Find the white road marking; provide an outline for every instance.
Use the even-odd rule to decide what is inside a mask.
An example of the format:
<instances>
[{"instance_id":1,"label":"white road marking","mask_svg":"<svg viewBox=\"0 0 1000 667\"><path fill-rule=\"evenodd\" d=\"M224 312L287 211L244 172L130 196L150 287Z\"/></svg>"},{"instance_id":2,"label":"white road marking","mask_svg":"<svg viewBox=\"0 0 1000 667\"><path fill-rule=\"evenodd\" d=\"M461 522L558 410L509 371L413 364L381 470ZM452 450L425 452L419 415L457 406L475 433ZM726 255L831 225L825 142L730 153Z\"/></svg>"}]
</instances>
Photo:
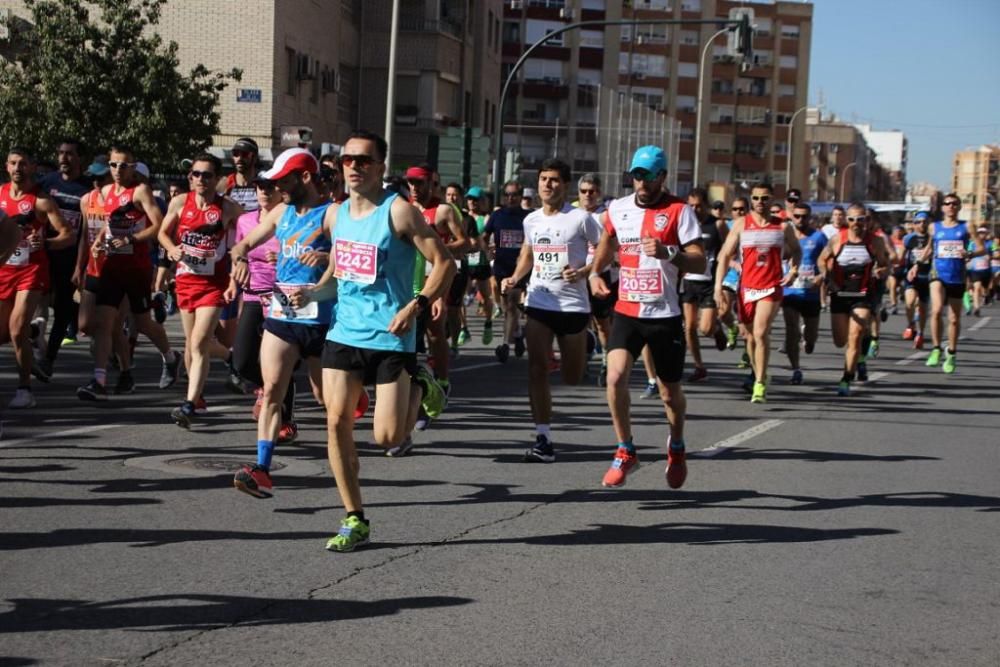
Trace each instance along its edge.
<instances>
[{"instance_id":1,"label":"white road marking","mask_svg":"<svg viewBox=\"0 0 1000 667\"><path fill-rule=\"evenodd\" d=\"M991 315L983 318L978 322L972 326L968 328L968 332L977 331L987 325L991 319ZM965 339L968 335L964 335L959 338Z\"/></svg>"},{"instance_id":2,"label":"white road marking","mask_svg":"<svg viewBox=\"0 0 1000 667\"><path fill-rule=\"evenodd\" d=\"M708 458L716 456L726 450L753 438L777 427L784 423L784 420L774 419L765 421L731 437L725 439L711 446L691 453L688 457L703 458Z\"/></svg>"},{"instance_id":3,"label":"white road marking","mask_svg":"<svg viewBox=\"0 0 1000 667\"><path fill-rule=\"evenodd\" d=\"M8 441L0 441L0 448L16 446L35 442L41 440L56 438L69 437L77 435L81 435L118 428L125 424L103 424L101 425L93 425L49 433L42 433L32 437L26 438L21 438Z\"/></svg>"},{"instance_id":4,"label":"white road marking","mask_svg":"<svg viewBox=\"0 0 1000 667\"><path fill-rule=\"evenodd\" d=\"M484 368L501 366L498 361L475 364L449 369L449 373L457 373Z\"/></svg>"},{"instance_id":5,"label":"white road marking","mask_svg":"<svg viewBox=\"0 0 1000 667\"><path fill-rule=\"evenodd\" d=\"M929 353L922 350L915 352L904 358L895 362L895 365L903 366L911 364L927 356Z\"/></svg>"}]
</instances>

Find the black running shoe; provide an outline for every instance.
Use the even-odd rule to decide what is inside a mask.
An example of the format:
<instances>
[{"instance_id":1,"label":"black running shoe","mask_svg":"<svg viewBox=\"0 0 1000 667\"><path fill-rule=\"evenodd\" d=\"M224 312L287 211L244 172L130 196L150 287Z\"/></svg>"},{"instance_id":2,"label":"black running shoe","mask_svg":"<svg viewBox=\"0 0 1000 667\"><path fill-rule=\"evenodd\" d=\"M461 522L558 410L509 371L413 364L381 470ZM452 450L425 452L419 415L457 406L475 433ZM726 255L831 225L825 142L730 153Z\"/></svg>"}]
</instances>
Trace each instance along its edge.
<instances>
[{"instance_id":1,"label":"black running shoe","mask_svg":"<svg viewBox=\"0 0 1000 667\"><path fill-rule=\"evenodd\" d=\"M77 389L77 395L79 399L87 401L103 401L108 399L108 393L106 387L100 384L96 379L92 379L89 383Z\"/></svg>"},{"instance_id":2,"label":"black running shoe","mask_svg":"<svg viewBox=\"0 0 1000 667\"><path fill-rule=\"evenodd\" d=\"M119 395L135 393L135 382L130 371L123 371L120 374L114 390L114 394Z\"/></svg>"},{"instance_id":3,"label":"black running shoe","mask_svg":"<svg viewBox=\"0 0 1000 667\"><path fill-rule=\"evenodd\" d=\"M184 401L180 406L176 408L171 412L171 416L177 425L188 430L195 421L195 407L193 402L189 401Z\"/></svg>"},{"instance_id":4,"label":"black running shoe","mask_svg":"<svg viewBox=\"0 0 1000 667\"><path fill-rule=\"evenodd\" d=\"M554 462L556 458L554 450L550 441L546 436L540 434L536 436L535 446L525 451L524 458L524 462L537 462L550 463Z\"/></svg>"}]
</instances>

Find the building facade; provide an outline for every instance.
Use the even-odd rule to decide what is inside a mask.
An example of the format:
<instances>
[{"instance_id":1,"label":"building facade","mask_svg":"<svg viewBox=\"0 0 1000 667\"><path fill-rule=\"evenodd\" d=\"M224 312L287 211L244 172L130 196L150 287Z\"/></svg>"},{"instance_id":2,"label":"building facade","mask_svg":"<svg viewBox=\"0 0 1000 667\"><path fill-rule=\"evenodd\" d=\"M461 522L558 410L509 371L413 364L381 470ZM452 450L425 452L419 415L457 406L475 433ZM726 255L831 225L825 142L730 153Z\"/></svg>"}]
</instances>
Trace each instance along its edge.
<instances>
[{"instance_id":1,"label":"building facade","mask_svg":"<svg viewBox=\"0 0 1000 667\"><path fill-rule=\"evenodd\" d=\"M600 162L599 154L607 151L606 133L627 122L597 89L610 89L642 103L650 114L653 124L679 121L677 160L670 167L676 176L678 192L684 193L695 183L729 185L768 179L777 184L778 193L783 195L788 153L788 126L796 112L806 106L812 24L812 4L799 2L736 2L725 0L632 0L624 3L599 0L509 0L505 1L503 66L505 75L530 44L569 23L582 20L703 21L707 23L593 27L567 32L536 50L518 75L514 98L506 108L504 144L518 146L526 165L557 152L570 157L575 172L592 171ZM729 18L731 10L743 7L753 11L755 62L745 72L729 55L726 34L707 44L718 29L716 20ZM635 142L665 136L663 127L638 132ZM702 131L697 176L694 172L695 133ZM792 140L800 147L804 139L801 121ZM701 126L697 128L699 93L702 99ZM705 56L704 77L699 77L703 52ZM805 164L798 168L800 177L807 172Z\"/></svg>"},{"instance_id":2,"label":"building facade","mask_svg":"<svg viewBox=\"0 0 1000 667\"><path fill-rule=\"evenodd\" d=\"M238 137L250 136L260 143L264 157L306 138L317 151L340 144L353 128L362 127L384 133L392 0L242 0L238 3L213 0L169 0L163 7L157 31L166 42L176 41L182 73L200 64L211 70L242 69L242 79L223 90L218 109L221 115L219 134L213 140L215 152L227 151ZM450 128L466 124L487 135L492 132L499 89L502 0L408 0L401 3L393 141L395 170L415 162L436 160L436 138ZM0 0L0 9L10 9L16 16L28 18L21 0Z\"/></svg>"},{"instance_id":3,"label":"building facade","mask_svg":"<svg viewBox=\"0 0 1000 667\"><path fill-rule=\"evenodd\" d=\"M809 109L806 115L805 144L801 162L809 167L801 188L807 199L818 202L881 201L902 201L906 191L899 192L898 177L883 166L876 152L868 143L864 134L857 126L839 121L834 115L824 117L817 109Z\"/></svg>"},{"instance_id":4,"label":"building facade","mask_svg":"<svg viewBox=\"0 0 1000 667\"><path fill-rule=\"evenodd\" d=\"M951 190L961 197L963 204L961 215L962 219L970 220L976 224L986 224L991 226L993 231L997 230L998 220L997 201L1000 188L1000 144L989 144L956 152L953 167Z\"/></svg>"},{"instance_id":5,"label":"building facade","mask_svg":"<svg viewBox=\"0 0 1000 667\"><path fill-rule=\"evenodd\" d=\"M856 128L861 132L869 146L874 151L878 162L882 169L883 177L887 179L888 199L894 201L901 201L906 197L907 187L908 140L903 132L898 130L876 130L869 124L855 124Z\"/></svg>"}]
</instances>

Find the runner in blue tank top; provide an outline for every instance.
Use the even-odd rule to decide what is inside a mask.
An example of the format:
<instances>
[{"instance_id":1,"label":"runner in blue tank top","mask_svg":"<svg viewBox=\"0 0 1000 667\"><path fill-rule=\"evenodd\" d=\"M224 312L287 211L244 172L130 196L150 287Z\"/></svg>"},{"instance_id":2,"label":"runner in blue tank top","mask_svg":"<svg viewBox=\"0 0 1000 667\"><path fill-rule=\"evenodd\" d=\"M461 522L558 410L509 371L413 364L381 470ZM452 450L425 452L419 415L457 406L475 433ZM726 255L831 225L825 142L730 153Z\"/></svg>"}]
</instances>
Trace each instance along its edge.
<instances>
[{"instance_id":1,"label":"runner in blue tank top","mask_svg":"<svg viewBox=\"0 0 1000 667\"><path fill-rule=\"evenodd\" d=\"M373 429L375 443L400 455L411 447L410 437L421 406L430 417L437 417L444 405L444 393L427 367L416 367L414 324L420 312L443 296L457 268L439 235L426 223L419 210L401 198L382 189L387 144L380 136L358 130L346 141L342 162L346 181L352 191L349 200L327 211L327 226L331 235L334 260L318 285L295 298L296 303L311 303L337 293L337 320L329 329L323 357L324 396L328 414L329 458L338 491L347 513L338 533L326 543L329 551L348 552L369 542L370 527L363 510L359 477L359 463L354 440L354 407L366 384L375 384L376 400ZM417 252L434 266L419 294L414 298L412 286Z\"/></svg>"},{"instance_id":2,"label":"runner in blue tank top","mask_svg":"<svg viewBox=\"0 0 1000 667\"><path fill-rule=\"evenodd\" d=\"M782 309L785 326L785 350L792 368L791 384L803 384L803 375L800 367L799 340L804 337L804 348L807 355L813 352L818 336L821 305L819 288L823 281L818 265L818 258L828 243L827 235L812 226L811 206L804 203L796 203L792 210L792 222L802 250L802 257L797 277L784 291Z\"/></svg>"},{"instance_id":3,"label":"runner in blue tank top","mask_svg":"<svg viewBox=\"0 0 1000 667\"><path fill-rule=\"evenodd\" d=\"M944 197L942 202L943 220L930 224L929 233L931 241L924 250L921 261L932 261L930 280L931 310L930 314L932 339L934 346L926 362L927 367L937 366L941 361L941 350L942 334L941 317L946 304L949 310L948 347L945 351L942 370L949 374L955 372L957 343L959 339L962 302L965 291L965 260L987 253L972 224L958 220L958 214L961 209L961 200L957 194L951 193ZM974 249L971 253L966 249L971 238Z\"/></svg>"},{"instance_id":4,"label":"runner in blue tank top","mask_svg":"<svg viewBox=\"0 0 1000 667\"><path fill-rule=\"evenodd\" d=\"M257 441L258 456L256 465L246 465L236 475L234 482L236 488L258 498L270 497L274 491L269 471L274 447L282 427L281 405L299 360L306 360L313 392L318 401L323 402L321 358L326 334L333 316L333 301L298 303L298 294L318 284L329 263L331 243L323 224L330 205L317 189L319 164L306 149L290 149L280 155L271 169L261 176L275 184L284 202L261 217L257 226L231 251L233 278L237 284L247 286L249 277L247 253L275 235L279 242L275 289L272 294L262 296L266 311L260 354L260 365L263 382ZM297 429L293 426L286 434L282 441L294 439Z\"/></svg>"}]
</instances>

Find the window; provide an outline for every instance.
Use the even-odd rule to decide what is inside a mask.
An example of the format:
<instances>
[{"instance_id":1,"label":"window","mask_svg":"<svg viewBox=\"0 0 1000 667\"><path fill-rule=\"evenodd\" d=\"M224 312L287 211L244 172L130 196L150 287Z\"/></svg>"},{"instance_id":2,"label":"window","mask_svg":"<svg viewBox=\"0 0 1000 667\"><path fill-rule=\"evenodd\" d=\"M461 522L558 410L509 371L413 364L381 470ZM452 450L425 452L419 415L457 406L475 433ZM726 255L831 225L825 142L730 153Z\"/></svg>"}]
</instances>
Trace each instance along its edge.
<instances>
[{"instance_id":1,"label":"window","mask_svg":"<svg viewBox=\"0 0 1000 667\"><path fill-rule=\"evenodd\" d=\"M786 84L779 84L779 95L782 96L794 97L796 93L796 88L794 85Z\"/></svg>"},{"instance_id":2,"label":"window","mask_svg":"<svg viewBox=\"0 0 1000 667\"><path fill-rule=\"evenodd\" d=\"M604 48L604 35L603 31L593 30L581 30L579 33L579 43L581 47L600 48Z\"/></svg>"},{"instance_id":3,"label":"window","mask_svg":"<svg viewBox=\"0 0 1000 667\"><path fill-rule=\"evenodd\" d=\"M562 61L544 59L530 58L524 62L523 73L525 82L539 82L554 85L560 85L564 82L563 71L563 65Z\"/></svg>"},{"instance_id":4,"label":"window","mask_svg":"<svg viewBox=\"0 0 1000 667\"><path fill-rule=\"evenodd\" d=\"M781 29L781 34L783 38L796 39L800 36L800 28L798 24L782 24Z\"/></svg>"},{"instance_id":5,"label":"window","mask_svg":"<svg viewBox=\"0 0 1000 667\"><path fill-rule=\"evenodd\" d=\"M774 155L787 155L788 151L788 145L783 142L776 142L774 145Z\"/></svg>"},{"instance_id":6,"label":"window","mask_svg":"<svg viewBox=\"0 0 1000 667\"><path fill-rule=\"evenodd\" d=\"M797 68L798 63L796 56L786 55L782 55L780 58L780 67L784 68L793 69Z\"/></svg>"},{"instance_id":7,"label":"window","mask_svg":"<svg viewBox=\"0 0 1000 667\"><path fill-rule=\"evenodd\" d=\"M831 154L837 154L839 151L839 144L835 143L830 143L828 149Z\"/></svg>"},{"instance_id":8,"label":"window","mask_svg":"<svg viewBox=\"0 0 1000 667\"><path fill-rule=\"evenodd\" d=\"M835 165L833 166L828 167L828 176L831 177L836 177L838 173L838 169Z\"/></svg>"},{"instance_id":9,"label":"window","mask_svg":"<svg viewBox=\"0 0 1000 667\"><path fill-rule=\"evenodd\" d=\"M676 97L676 107L678 112L683 112L694 113L696 110L696 98L693 96L688 96L680 95Z\"/></svg>"},{"instance_id":10,"label":"window","mask_svg":"<svg viewBox=\"0 0 1000 667\"><path fill-rule=\"evenodd\" d=\"M530 19L526 22L525 31L525 41L531 45L546 35L562 28L564 24L556 21L547 21ZM563 46L563 35L559 35L545 42L546 46Z\"/></svg>"},{"instance_id":11,"label":"window","mask_svg":"<svg viewBox=\"0 0 1000 667\"><path fill-rule=\"evenodd\" d=\"M731 81L727 79L719 80L721 79L712 79L711 92L714 94L724 94L728 95L733 93L733 85Z\"/></svg>"},{"instance_id":12,"label":"window","mask_svg":"<svg viewBox=\"0 0 1000 667\"><path fill-rule=\"evenodd\" d=\"M693 141L695 133L693 128L686 127L682 127L679 133L679 137L681 141Z\"/></svg>"},{"instance_id":13,"label":"window","mask_svg":"<svg viewBox=\"0 0 1000 667\"><path fill-rule=\"evenodd\" d=\"M510 43L521 44L521 26L519 22L505 21L503 24L503 42Z\"/></svg>"},{"instance_id":14,"label":"window","mask_svg":"<svg viewBox=\"0 0 1000 667\"><path fill-rule=\"evenodd\" d=\"M709 135L708 144L708 149L710 153L727 154L731 154L733 150L734 140L731 135Z\"/></svg>"},{"instance_id":15,"label":"window","mask_svg":"<svg viewBox=\"0 0 1000 667\"><path fill-rule=\"evenodd\" d=\"M666 56L643 54L631 54L631 71L635 78L641 79L647 76L658 77L665 77L667 74L667 66L668 62ZM630 54L619 52L619 74L629 74L630 71L629 66Z\"/></svg>"},{"instance_id":16,"label":"window","mask_svg":"<svg viewBox=\"0 0 1000 667\"><path fill-rule=\"evenodd\" d=\"M696 63L682 62L678 64L677 72L679 77L696 78L698 77L698 66Z\"/></svg>"},{"instance_id":17,"label":"window","mask_svg":"<svg viewBox=\"0 0 1000 667\"><path fill-rule=\"evenodd\" d=\"M357 121L358 99L358 68L342 64L340 67L340 89L337 96L338 104L338 116L352 123Z\"/></svg>"},{"instance_id":18,"label":"window","mask_svg":"<svg viewBox=\"0 0 1000 667\"><path fill-rule=\"evenodd\" d=\"M732 124L734 116L734 105L712 105L710 115L710 122L720 124Z\"/></svg>"},{"instance_id":19,"label":"window","mask_svg":"<svg viewBox=\"0 0 1000 667\"><path fill-rule=\"evenodd\" d=\"M692 45L698 45L699 41L699 34L697 31L685 30L681 30L679 38L681 44Z\"/></svg>"},{"instance_id":20,"label":"window","mask_svg":"<svg viewBox=\"0 0 1000 667\"><path fill-rule=\"evenodd\" d=\"M286 48L287 75L286 90L286 94L296 97L298 90L298 79L297 74L298 60L296 51L294 49Z\"/></svg>"},{"instance_id":21,"label":"window","mask_svg":"<svg viewBox=\"0 0 1000 667\"><path fill-rule=\"evenodd\" d=\"M765 17L757 16L754 21L755 35L763 37L771 35L772 30L772 19Z\"/></svg>"},{"instance_id":22,"label":"window","mask_svg":"<svg viewBox=\"0 0 1000 667\"><path fill-rule=\"evenodd\" d=\"M700 0L683 0L681 4L682 11L693 12L701 12L701 4Z\"/></svg>"}]
</instances>

